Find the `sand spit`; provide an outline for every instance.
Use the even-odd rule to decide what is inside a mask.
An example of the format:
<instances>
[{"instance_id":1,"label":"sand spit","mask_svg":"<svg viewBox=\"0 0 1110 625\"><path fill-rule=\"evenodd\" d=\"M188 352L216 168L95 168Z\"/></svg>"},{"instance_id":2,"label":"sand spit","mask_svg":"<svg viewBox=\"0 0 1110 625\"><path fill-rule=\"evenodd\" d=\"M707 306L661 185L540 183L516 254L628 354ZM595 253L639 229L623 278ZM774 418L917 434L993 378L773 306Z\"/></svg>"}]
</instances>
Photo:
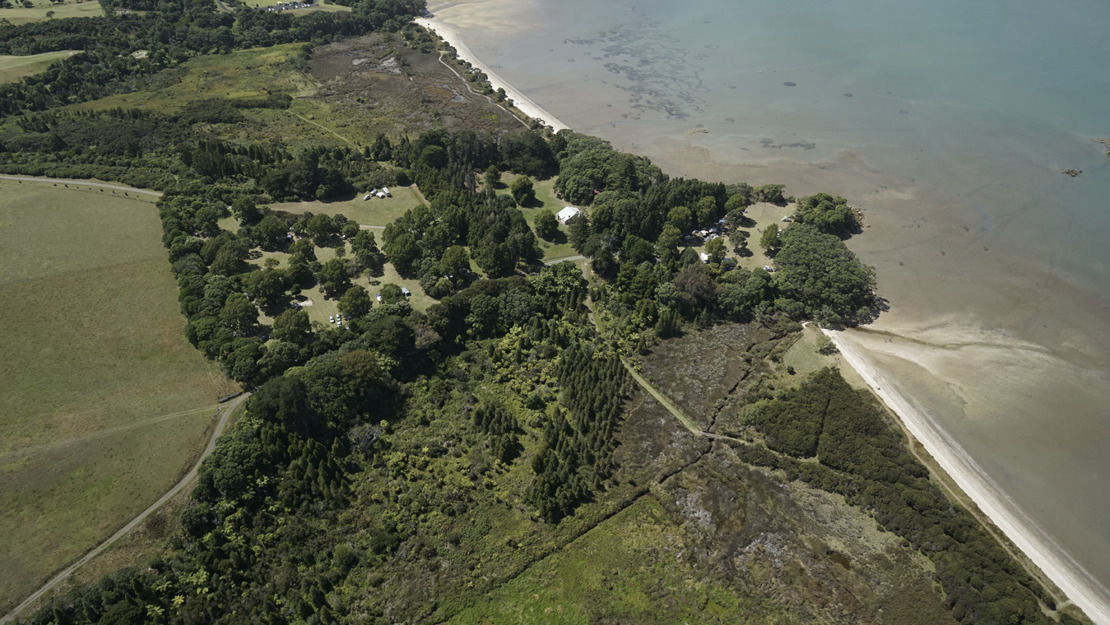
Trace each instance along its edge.
<instances>
[{"instance_id":1,"label":"sand spit","mask_svg":"<svg viewBox=\"0 0 1110 625\"><path fill-rule=\"evenodd\" d=\"M457 51L459 57L471 63L471 65L485 73L494 89L503 88L515 107L529 117L541 120L545 124L557 131L570 128L569 127L516 89L480 60L448 25L441 19L433 18L418 18L414 21L425 28L434 32Z\"/></svg>"},{"instance_id":2,"label":"sand spit","mask_svg":"<svg viewBox=\"0 0 1110 625\"><path fill-rule=\"evenodd\" d=\"M867 383L875 394L898 416L912 436L919 441L940 466L979 507L1004 534L1020 549L1097 625L1110 625L1110 592L1096 580L1042 529L1022 511L963 449L918 406L898 389L896 384L863 356L864 348L842 332L823 330L836 345L844 359Z\"/></svg>"}]
</instances>

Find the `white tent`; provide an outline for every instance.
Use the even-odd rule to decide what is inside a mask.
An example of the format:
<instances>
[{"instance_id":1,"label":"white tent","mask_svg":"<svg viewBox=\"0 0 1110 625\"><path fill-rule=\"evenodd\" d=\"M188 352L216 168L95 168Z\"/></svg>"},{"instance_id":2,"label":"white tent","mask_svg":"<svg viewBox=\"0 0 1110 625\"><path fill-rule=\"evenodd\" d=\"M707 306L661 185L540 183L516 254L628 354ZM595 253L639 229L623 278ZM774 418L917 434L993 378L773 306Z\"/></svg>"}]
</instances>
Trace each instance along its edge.
<instances>
[{"instance_id":1,"label":"white tent","mask_svg":"<svg viewBox=\"0 0 1110 625\"><path fill-rule=\"evenodd\" d=\"M555 216L560 223L565 224L574 217L580 214L581 210L575 207L567 206L565 208L559 211Z\"/></svg>"}]
</instances>

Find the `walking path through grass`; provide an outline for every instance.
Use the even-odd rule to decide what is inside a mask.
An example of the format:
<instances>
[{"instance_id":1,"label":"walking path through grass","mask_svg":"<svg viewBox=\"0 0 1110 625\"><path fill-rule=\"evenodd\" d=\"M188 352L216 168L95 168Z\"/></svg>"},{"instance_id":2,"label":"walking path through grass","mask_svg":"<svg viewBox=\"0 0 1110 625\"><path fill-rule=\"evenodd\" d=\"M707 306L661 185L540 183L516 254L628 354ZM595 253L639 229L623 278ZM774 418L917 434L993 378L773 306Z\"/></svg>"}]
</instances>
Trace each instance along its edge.
<instances>
[{"instance_id":1,"label":"walking path through grass","mask_svg":"<svg viewBox=\"0 0 1110 625\"><path fill-rule=\"evenodd\" d=\"M340 139L352 147L358 148L351 140L333 130L298 113L291 113L296 117L309 124L315 126L328 133Z\"/></svg>"},{"instance_id":2,"label":"walking path through grass","mask_svg":"<svg viewBox=\"0 0 1110 625\"><path fill-rule=\"evenodd\" d=\"M219 407L211 405L183 411L165 414L134 422L99 430L74 438L66 439L40 445L20 448L10 451L0 453L0 463L7 462L22 457L76 444L146 426L181 417L210 411Z\"/></svg>"},{"instance_id":3,"label":"walking path through grass","mask_svg":"<svg viewBox=\"0 0 1110 625\"><path fill-rule=\"evenodd\" d=\"M221 408L222 414L207 445L192 468L180 481L153 504L133 519L105 541L65 569L36 591L0 620L0 623L11 623L21 612L59 584L88 562L99 555L136 527L175 496L196 477L200 465L214 449L217 440L223 433L231 416L248 397L250 393L245 393Z\"/></svg>"}]
</instances>

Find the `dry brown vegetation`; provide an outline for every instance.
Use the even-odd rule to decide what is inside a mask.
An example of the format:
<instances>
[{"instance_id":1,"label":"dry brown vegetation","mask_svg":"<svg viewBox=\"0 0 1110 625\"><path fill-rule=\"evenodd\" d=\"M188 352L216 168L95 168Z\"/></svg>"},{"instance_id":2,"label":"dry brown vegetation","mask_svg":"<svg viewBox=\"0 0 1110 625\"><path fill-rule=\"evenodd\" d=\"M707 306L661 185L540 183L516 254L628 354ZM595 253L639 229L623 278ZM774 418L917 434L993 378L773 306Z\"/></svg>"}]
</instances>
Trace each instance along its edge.
<instances>
[{"instance_id":1,"label":"dry brown vegetation","mask_svg":"<svg viewBox=\"0 0 1110 625\"><path fill-rule=\"evenodd\" d=\"M440 62L438 53L424 53L405 47L395 35L376 33L323 46L315 51L309 65L311 76L320 86L313 99L326 100L334 118L348 120L354 134L369 129L391 135L409 134L414 137L427 130L442 128L452 131L469 129L479 132L486 130L519 130L524 128L521 122L483 95L471 93L467 84ZM345 135L346 131L340 123L338 132Z\"/></svg>"}]
</instances>

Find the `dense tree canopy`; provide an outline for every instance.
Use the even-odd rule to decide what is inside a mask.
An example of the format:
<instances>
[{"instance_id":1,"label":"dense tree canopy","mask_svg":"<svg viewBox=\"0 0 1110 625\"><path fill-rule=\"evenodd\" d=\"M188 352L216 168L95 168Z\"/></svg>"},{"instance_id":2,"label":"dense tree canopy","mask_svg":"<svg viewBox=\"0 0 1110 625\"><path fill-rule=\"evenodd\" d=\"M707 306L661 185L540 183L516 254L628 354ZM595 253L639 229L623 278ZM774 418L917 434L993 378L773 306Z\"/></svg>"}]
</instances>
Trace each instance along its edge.
<instances>
[{"instance_id":1,"label":"dense tree canopy","mask_svg":"<svg viewBox=\"0 0 1110 625\"><path fill-rule=\"evenodd\" d=\"M781 233L782 246L776 257L775 286L787 296L803 304L807 314L821 321L835 324L864 322L872 316L875 304L875 274L872 268L862 264L838 237L818 231L816 227L806 224L795 224Z\"/></svg>"},{"instance_id":2,"label":"dense tree canopy","mask_svg":"<svg viewBox=\"0 0 1110 625\"><path fill-rule=\"evenodd\" d=\"M860 225L857 217L844 198L832 196L824 192L799 199L794 221L813 225L823 232L845 237L858 230Z\"/></svg>"}]
</instances>

